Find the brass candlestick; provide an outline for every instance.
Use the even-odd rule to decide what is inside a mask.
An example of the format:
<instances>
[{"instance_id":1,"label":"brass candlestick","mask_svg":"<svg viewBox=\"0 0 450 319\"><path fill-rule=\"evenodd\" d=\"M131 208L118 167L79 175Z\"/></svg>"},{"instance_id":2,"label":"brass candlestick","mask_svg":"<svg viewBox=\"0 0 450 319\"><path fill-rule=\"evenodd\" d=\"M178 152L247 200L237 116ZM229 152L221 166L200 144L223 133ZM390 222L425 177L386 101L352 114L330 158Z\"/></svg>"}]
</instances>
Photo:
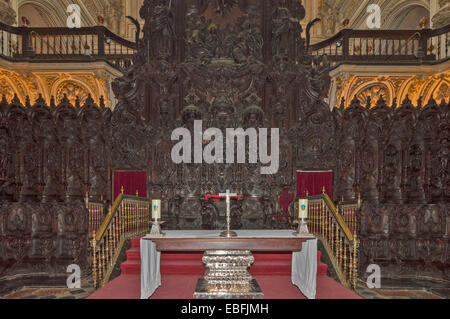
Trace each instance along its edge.
<instances>
[{"instance_id":1,"label":"brass candlestick","mask_svg":"<svg viewBox=\"0 0 450 319\"><path fill-rule=\"evenodd\" d=\"M161 231L161 225L165 223L165 221L161 221L156 219L152 221L149 222L152 224L151 231L149 235L149 237L156 237L154 238L160 237L164 237L165 235L166 234Z\"/></svg>"},{"instance_id":2,"label":"brass candlestick","mask_svg":"<svg viewBox=\"0 0 450 319\"><path fill-rule=\"evenodd\" d=\"M237 233L233 231L231 231L230 227L231 219L229 214L227 214L227 230L222 232L220 235L222 237L228 238L237 237Z\"/></svg>"},{"instance_id":3,"label":"brass candlestick","mask_svg":"<svg viewBox=\"0 0 450 319\"><path fill-rule=\"evenodd\" d=\"M298 221L298 227L296 232L294 232L294 235L298 236L296 237L301 237L306 235L310 235L307 224L306 219L302 219Z\"/></svg>"},{"instance_id":4,"label":"brass candlestick","mask_svg":"<svg viewBox=\"0 0 450 319\"><path fill-rule=\"evenodd\" d=\"M301 237L306 235L310 235L307 224L306 220L307 220L306 216L308 216L308 200L306 199L300 199L299 202L299 214L298 227L296 232L294 232L294 236Z\"/></svg>"}]
</instances>

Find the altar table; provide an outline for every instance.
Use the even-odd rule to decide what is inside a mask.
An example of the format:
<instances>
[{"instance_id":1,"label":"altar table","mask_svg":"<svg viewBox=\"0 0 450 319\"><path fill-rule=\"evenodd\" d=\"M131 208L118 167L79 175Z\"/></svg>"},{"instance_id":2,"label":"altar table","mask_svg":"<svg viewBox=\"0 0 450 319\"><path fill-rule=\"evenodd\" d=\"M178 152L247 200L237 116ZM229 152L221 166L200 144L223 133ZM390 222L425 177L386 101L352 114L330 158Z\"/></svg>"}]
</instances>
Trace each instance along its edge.
<instances>
[{"instance_id":1,"label":"altar table","mask_svg":"<svg viewBox=\"0 0 450 319\"><path fill-rule=\"evenodd\" d=\"M141 299L149 299L161 285L160 262L161 252L203 252L211 250L249 250L253 252L292 252L292 281L308 299L315 299L316 289L317 263L317 240L314 236L296 237L291 230L237 230L238 237L232 238L220 238L220 231L210 231L166 231L164 237L160 238L142 237L141 242Z\"/></svg>"}]
</instances>

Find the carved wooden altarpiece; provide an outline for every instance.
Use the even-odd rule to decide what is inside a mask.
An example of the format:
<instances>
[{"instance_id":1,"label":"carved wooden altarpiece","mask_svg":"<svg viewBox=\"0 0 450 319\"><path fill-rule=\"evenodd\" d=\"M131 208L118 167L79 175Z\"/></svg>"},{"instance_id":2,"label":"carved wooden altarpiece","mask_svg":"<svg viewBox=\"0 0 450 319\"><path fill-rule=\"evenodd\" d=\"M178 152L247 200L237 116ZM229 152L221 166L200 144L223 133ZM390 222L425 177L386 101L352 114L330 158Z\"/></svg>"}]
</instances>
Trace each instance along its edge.
<instances>
[{"instance_id":1,"label":"carved wooden altarpiece","mask_svg":"<svg viewBox=\"0 0 450 319\"><path fill-rule=\"evenodd\" d=\"M301 36L302 28L299 22L305 15L305 10L299 1L290 0L268 1L257 0L221 1L197 0L169 1L146 1L140 13L146 22L136 65L127 75L115 82L114 89L119 100L112 120L114 167L147 169L150 177L149 184L150 196L164 198L171 229L224 229L223 206L203 199L206 194L217 194L229 189L244 195L245 200L232 204L233 228L260 229L268 227L279 194L286 188L295 189L295 172L297 168L312 169L333 167L333 119L323 99L324 85L323 77L328 67L326 58L307 55L305 42ZM280 169L277 175L260 175L260 164L190 164L174 165L171 159L171 132L180 126L192 129L194 120L202 120L204 128L215 127L223 131L227 128L280 128Z\"/></svg>"},{"instance_id":2,"label":"carved wooden altarpiece","mask_svg":"<svg viewBox=\"0 0 450 319\"><path fill-rule=\"evenodd\" d=\"M332 112L324 101L328 91L329 64L326 56L310 56L299 22L306 14L299 0L146 0L141 10L145 25L133 67L112 85L119 103L113 111L106 108L102 99L98 107L89 96L83 106L78 99L74 108L66 97L47 106L41 96L32 105L29 98L23 106L17 97L8 103L4 96L0 104L0 292L18 285L33 282L65 282L67 265L77 263L88 273L88 213L82 201L86 191L94 202L105 196L110 202L111 172L115 170L147 170L149 196L163 199L163 215L169 229L225 229L224 207L219 203L205 199L205 195L221 193L228 189L243 195L243 200L234 202L231 208L232 229L262 229L270 227L271 216L276 213L277 197L286 190L295 194L297 170L333 170L335 178L333 187L335 199L353 200L361 193L363 205L359 214L360 274L364 274L368 263L384 264L384 275L424 275L450 279L449 227L450 169L449 160L449 104L420 100L420 107L414 107L408 98L389 107L381 97L374 108L361 106L356 97L346 109L337 107ZM276 175L260 175L260 164L174 164L171 158L173 129L181 127L193 129L193 121L202 119L204 128L280 128L280 168ZM19 274L23 280L9 280Z\"/></svg>"}]
</instances>

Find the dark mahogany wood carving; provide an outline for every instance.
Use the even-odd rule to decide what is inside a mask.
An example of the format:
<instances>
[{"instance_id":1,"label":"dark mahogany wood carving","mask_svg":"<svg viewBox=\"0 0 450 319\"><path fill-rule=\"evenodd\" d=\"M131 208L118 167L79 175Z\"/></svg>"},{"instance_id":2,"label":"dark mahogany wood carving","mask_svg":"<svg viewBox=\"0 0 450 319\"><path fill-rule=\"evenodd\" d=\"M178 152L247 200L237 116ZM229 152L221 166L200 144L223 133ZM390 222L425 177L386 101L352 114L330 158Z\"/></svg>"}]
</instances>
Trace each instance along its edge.
<instances>
[{"instance_id":1,"label":"dark mahogany wood carving","mask_svg":"<svg viewBox=\"0 0 450 319\"><path fill-rule=\"evenodd\" d=\"M76 261L84 265L87 261L87 226L83 223L88 214L80 202L87 190L92 200L99 200L102 195L110 201L111 170L147 170L150 197L163 199L163 215L169 229L223 229L225 225L224 204L205 200L205 195L221 193L227 189L243 195L243 200L232 204L232 229L270 229L278 197L285 189L295 194L296 170L334 170L334 199L352 200L360 193L364 203L360 218L361 274L369 262L383 262L390 267L389 274L415 274L421 271L440 277L448 276L449 262L448 216L450 192L449 139L449 105L431 100L423 107L415 107L408 98L397 108L388 106L382 98L374 109L363 108L356 98L349 108L330 110L324 99L327 93L329 64L327 56L310 56L297 21L304 18L305 10L299 0L241 0L220 2L209 0L145 0L140 16L146 21L133 66L112 85L119 102L113 112L89 98L83 106L72 107L67 99L47 107L42 99L22 105L16 97L9 104L4 97L0 104L0 278L16 273L37 271L65 273L62 268ZM280 171L274 175L260 175L260 164L193 164L175 165L171 159L171 132L178 127L192 128L195 119L203 119L204 127L231 128L280 128Z\"/></svg>"}]
</instances>

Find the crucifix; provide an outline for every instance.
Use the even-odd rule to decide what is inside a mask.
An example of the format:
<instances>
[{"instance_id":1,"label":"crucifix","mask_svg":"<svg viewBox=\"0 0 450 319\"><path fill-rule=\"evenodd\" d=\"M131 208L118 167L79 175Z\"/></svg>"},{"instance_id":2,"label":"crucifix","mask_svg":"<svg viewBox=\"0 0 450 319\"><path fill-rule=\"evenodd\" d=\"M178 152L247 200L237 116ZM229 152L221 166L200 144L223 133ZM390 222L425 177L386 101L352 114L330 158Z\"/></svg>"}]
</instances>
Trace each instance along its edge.
<instances>
[{"instance_id":1,"label":"crucifix","mask_svg":"<svg viewBox=\"0 0 450 319\"><path fill-rule=\"evenodd\" d=\"M225 197L226 199L227 213L226 217L227 223L227 230L221 233L220 236L229 238L238 236L236 235L238 234L230 230L231 218L231 197L235 197L238 195L236 194L231 194L229 190L227 190L226 193L222 194L219 194L220 197Z\"/></svg>"}]
</instances>

